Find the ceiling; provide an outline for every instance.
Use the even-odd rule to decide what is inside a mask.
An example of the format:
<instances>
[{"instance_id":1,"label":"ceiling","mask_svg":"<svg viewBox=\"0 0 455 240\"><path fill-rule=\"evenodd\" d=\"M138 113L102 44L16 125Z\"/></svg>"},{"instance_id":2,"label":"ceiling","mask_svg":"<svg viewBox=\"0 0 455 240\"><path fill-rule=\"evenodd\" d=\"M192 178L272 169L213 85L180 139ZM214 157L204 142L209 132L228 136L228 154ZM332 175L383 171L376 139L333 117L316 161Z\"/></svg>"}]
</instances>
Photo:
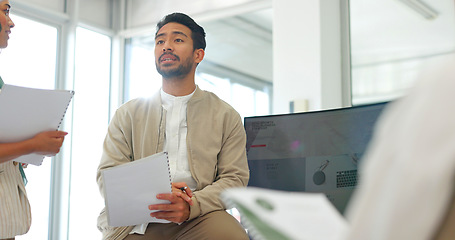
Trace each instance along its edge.
<instances>
[{"instance_id":1,"label":"ceiling","mask_svg":"<svg viewBox=\"0 0 455 240\"><path fill-rule=\"evenodd\" d=\"M400 0L385 0L381 1L373 0L352 0L350 6L351 36L351 47L352 65L355 66L378 63L388 61L395 61L443 53L455 50L455 27L454 0L410 0L419 3L423 3L435 11L438 15L433 19L428 19Z\"/></svg>"},{"instance_id":2,"label":"ceiling","mask_svg":"<svg viewBox=\"0 0 455 240\"><path fill-rule=\"evenodd\" d=\"M435 11L437 15L434 19L427 19L401 0L350 0L350 19L351 57L352 67L374 64L389 61L397 61L449 52L455 50L455 27L454 0L410 0L423 3ZM224 66L229 69L268 81L273 81L273 10L270 8L219 20L201 23L206 30L208 43L206 60Z\"/></svg>"}]
</instances>

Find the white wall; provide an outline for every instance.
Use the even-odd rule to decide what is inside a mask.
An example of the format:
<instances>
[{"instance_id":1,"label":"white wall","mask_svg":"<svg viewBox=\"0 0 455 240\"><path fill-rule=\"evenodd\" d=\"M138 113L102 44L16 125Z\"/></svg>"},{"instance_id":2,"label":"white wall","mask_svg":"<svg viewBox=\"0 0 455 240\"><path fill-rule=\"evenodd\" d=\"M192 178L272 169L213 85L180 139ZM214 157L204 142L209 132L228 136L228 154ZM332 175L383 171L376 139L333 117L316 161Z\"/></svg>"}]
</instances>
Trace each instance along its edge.
<instances>
[{"instance_id":1,"label":"white wall","mask_svg":"<svg viewBox=\"0 0 455 240\"><path fill-rule=\"evenodd\" d=\"M275 114L289 113L289 102L305 100L308 102L308 110L316 110L342 107L341 51L340 38L340 0L274 0L273 4L274 14L274 38L273 42L274 50L273 108Z\"/></svg>"},{"instance_id":2,"label":"white wall","mask_svg":"<svg viewBox=\"0 0 455 240\"><path fill-rule=\"evenodd\" d=\"M113 0L77 0L79 9L78 12L80 20L99 27L108 29L112 29L112 22Z\"/></svg>"}]
</instances>

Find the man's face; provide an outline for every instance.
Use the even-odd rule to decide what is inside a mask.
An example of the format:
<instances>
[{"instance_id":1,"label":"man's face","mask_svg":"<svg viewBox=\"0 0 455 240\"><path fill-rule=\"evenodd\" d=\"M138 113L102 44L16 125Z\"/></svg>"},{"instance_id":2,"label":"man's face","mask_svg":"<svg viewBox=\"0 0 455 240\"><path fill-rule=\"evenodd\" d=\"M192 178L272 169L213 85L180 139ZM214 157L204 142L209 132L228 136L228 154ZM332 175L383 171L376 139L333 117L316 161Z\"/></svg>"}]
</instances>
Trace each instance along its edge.
<instances>
[{"instance_id":1,"label":"man's face","mask_svg":"<svg viewBox=\"0 0 455 240\"><path fill-rule=\"evenodd\" d=\"M197 60L195 52L193 48L193 41L191 37L191 30L187 27L178 23L170 22L162 27L156 34L155 43L155 62L157 70L164 78L183 78L195 68L199 60Z\"/></svg>"},{"instance_id":2,"label":"man's face","mask_svg":"<svg viewBox=\"0 0 455 240\"><path fill-rule=\"evenodd\" d=\"M1 0L0 3L0 12L1 10L0 17L0 48L6 48L8 44L9 35L11 31L10 30L11 27L14 27L14 23L12 21L9 16L10 5L9 0Z\"/></svg>"}]
</instances>

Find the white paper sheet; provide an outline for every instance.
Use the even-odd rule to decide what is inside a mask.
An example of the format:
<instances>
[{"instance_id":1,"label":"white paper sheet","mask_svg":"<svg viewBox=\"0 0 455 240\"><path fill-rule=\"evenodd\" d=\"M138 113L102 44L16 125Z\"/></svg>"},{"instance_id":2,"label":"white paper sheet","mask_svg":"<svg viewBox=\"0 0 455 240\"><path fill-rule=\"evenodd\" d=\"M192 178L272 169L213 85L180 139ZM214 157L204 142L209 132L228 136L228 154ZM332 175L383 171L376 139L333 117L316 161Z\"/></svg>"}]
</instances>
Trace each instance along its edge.
<instances>
[{"instance_id":1,"label":"white paper sheet","mask_svg":"<svg viewBox=\"0 0 455 240\"><path fill-rule=\"evenodd\" d=\"M241 214L241 219L248 228L249 232L256 240L273 239L279 236L279 239L293 239L332 240L341 239L347 230L348 226L347 222L338 211L329 201L325 195L321 193L308 193L279 191L253 187L239 188L229 189L223 192L221 196L224 203L228 206L237 208Z\"/></svg>"},{"instance_id":2,"label":"white paper sheet","mask_svg":"<svg viewBox=\"0 0 455 240\"><path fill-rule=\"evenodd\" d=\"M114 227L123 226L131 226L151 222L155 222L168 223L169 221L157 219L150 216L151 211L147 207L152 204L170 203L168 201L156 199L156 195L160 193L171 193L171 181L167 153L161 152L148 157L107 169L102 171L102 175L104 183L105 197L105 202L109 225Z\"/></svg>"},{"instance_id":3,"label":"white paper sheet","mask_svg":"<svg viewBox=\"0 0 455 240\"><path fill-rule=\"evenodd\" d=\"M65 114L74 92L67 90L48 90L22 87L5 84L0 93L0 143L22 141L30 138L41 132L57 130ZM44 155L30 154L19 157L15 161L37 165L41 165Z\"/></svg>"}]
</instances>

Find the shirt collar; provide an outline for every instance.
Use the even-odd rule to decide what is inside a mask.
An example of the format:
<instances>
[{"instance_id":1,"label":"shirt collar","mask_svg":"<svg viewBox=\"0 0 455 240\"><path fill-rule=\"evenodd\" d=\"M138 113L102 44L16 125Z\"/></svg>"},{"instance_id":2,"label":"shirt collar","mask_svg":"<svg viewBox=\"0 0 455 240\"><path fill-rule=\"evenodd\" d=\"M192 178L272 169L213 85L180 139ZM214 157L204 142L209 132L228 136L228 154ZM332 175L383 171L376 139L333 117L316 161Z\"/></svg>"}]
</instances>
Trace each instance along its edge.
<instances>
[{"instance_id":1,"label":"shirt collar","mask_svg":"<svg viewBox=\"0 0 455 240\"><path fill-rule=\"evenodd\" d=\"M189 101L189 100L194 94L197 88L197 86L194 91L191 93L187 95L183 96L174 96L163 91L162 87L160 91L160 92L162 103L165 104L173 103L175 101L180 101L185 103Z\"/></svg>"}]
</instances>

